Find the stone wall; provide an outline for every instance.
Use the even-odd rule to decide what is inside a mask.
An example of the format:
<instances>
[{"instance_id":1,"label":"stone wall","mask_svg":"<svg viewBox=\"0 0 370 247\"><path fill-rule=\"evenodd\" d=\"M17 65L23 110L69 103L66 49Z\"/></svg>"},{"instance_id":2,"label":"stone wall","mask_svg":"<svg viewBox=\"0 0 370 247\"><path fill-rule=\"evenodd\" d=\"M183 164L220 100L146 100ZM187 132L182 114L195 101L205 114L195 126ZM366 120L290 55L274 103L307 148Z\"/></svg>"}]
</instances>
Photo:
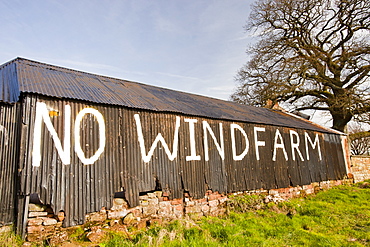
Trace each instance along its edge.
<instances>
[{"instance_id":1,"label":"stone wall","mask_svg":"<svg viewBox=\"0 0 370 247\"><path fill-rule=\"evenodd\" d=\"M342 180L336 181L329 181L294 187L280 189L266 190L257 190L240 192L224 195L209 190L203 198L199 199L194 199L190 197L188 193L184 193L184 198L180 199L169 200L167 194L160 191L150 192L140 196L140 202L139 206L133 208L129 208L127 202L122 198L114 198L113 207L110 209L103 208L98 212L91 213L86 216L86 223L83 228L87 232L86 236L92 242L99 241L104 235L103 228L113 228L111 230L126 231L128 226L134 226L138 228L144 228L153 224L169 221L174 219L189 218L198 218L204 216L215 216L224 214L230 196L249 194L261 194L265 195L265 202L280 202L292 198L314 193L322 189L327 189L342 184ZM27 240L31 242L42 241L48 239L49 243L54 243L60 241L65 241L68 237L66 233L67 229L62 227L64 217L64 212L54 213L51 208L44 205L30 204L29 211L27 229Z\"/></svg>"},{"instance_id":2,"label":"stone wall","mask_svg":"<svg viewBox=\"0 0 370 247\"><path fill-rule=\"evenodd\" d=\"M34 204L30 203L28 208L29 214L28 212L27 233L27 240L32 242L36 242L41 241L47 239L51 237L62 230L62 226L64 218L64 212L59 212L58 214L54 214L53 210L49 206Z\"/></svg>"},{"instance_id":3,"label":"stone wall","mask_svg":"<svg viewBox=\"0 0 370 247\"><path fill-rule=\"evenodd\" d=\"M354 182L360 182L370 178L370 156L351 156L351 173L353 176Z\"/></svg>"}]
</instances>

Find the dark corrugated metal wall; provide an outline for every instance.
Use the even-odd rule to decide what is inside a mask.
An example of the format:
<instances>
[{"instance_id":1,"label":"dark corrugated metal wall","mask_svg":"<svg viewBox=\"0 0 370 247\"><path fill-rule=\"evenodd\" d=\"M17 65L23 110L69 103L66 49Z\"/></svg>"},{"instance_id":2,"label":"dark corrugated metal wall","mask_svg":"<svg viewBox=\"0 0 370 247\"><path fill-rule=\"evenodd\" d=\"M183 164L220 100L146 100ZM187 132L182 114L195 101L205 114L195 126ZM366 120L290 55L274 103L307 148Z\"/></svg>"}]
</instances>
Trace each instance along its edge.
<instances>
[{"instance_id":1,"label":"dark corrugated metal wall","mask_svg":"<svg viewBox=\"0 0 370 247\"><path fill-rule=\"evenodd\" d=\"M19 119L20 113L18 104L14 105L0 104L0 176L0 225L12 224L15 220L15 200L17 191L16 178L16 174L19 155L19 140L20 142L19 133Z\"/></svg>"},{"instance_id":2,"label":"dark corrugated metal wall","mask_svg":"<svg viewBox=\"0 0 370 247\"><path fill-rule=\"evenodd\" d=\"M159 189L169 193L170 198L182 198L184 192L189 192L192 197L199 198L203 197L207 189L223 193L259 189L283 188L331 179L341 179L346 175L344 156L339 135L264 125L237 123L246 133L250 142L246 143L240 131L235 131L236 154L240 154L249 144L249 150L246 156L240 161L232 159L230 124L235 122L204 118L137 110L107 105L90 104L67 100L28 95L23 100L23 118L22 141L21 150L21 194L26 196L37 192L43 203L51 205L56 212L63 210L66 214L66 226L82 224L86 213L98 211L104 206L110 208L114 194L122 190L131 207L138 205L139 193ZM96 162L90 165L84 165L78 157L75 150L74 126L77 114L86 107L96 108L104 117L106 139L104 151ZM41 161L39 168L32 165L32 153L36 102L43 102L55 112L50 118L60 140L64 140L64 123L65 105L71 106L71 161L69 165L63 165L48 129L42 124ZM86 157L91 157L99 148L99 125L96 118L90 114L86 114L80 124L81 147ZM145 147L147 153L160 132L168 146L170 152L173 151L174 134L176 129L176 117L179 117L178 142L178 151L176 156L171 162L162 144L158 143L149 162L143 162L138 135L138 123L135 119L135 114L139 114ZM318 133L323 160L319 159L317 149L309 148L310 159L307 161L304 138L306 132L313 141ZM196 155L200 155L200 160L187 161L185 157L190 155L192 148L190 140L189 119L194 119L198 122L193 123ZM303 162L298 156L298 150L294 161L292 157L291 134L290 130L297 132L300 137L299 151L305 156ZM209 154L209 161L205 160L204 128L201 121L206 121L214 134L215 142L207 131ZM260 161L256 159L254 135L254 127L266 128L258 133L258 140L265 140L265 146L259 147ZM287 161L281 148L276 150L276 161L272 161L277 128L281 136L277 143L283 142L290 161ZM222 126L225 159L221 158L215 143L220 143L220 122Z\"/></svg>"},{"instance_id":3,"label":"dark corrugated metal wall","mask_svg":"<svg viewBox=\"0 0 370 247\"><path fill-rule=\"evenodd\" d=\"M66 225L75 225L84 223L84 215L89 212L99 211L103 205L110 209L114 193L120 191L121 185L120 175L122 161L119 150L123 149L119 136L119 125L121 109L115 107L93 106L105 116L106 132L106 141L104 154L92 165L84 165L77 156L74 150L74 120L79 111L91 105L80 103L55 99L46 101L40 100L38 102L46 102L47 106L58 111L58 116L50 117L60 140L64 140L64 109L67 104L71 106L71 144L70 151L71 161L69 165L62 164L61 160L48 130L44 124L42 130L41 155L42 157L40 167L32 166L32 152L35 116L35 107L37 100L36 96L23 98L24 110L24 122L27 127L23 129L22 138L28 139L28 143L23 147L25 159L20 161L21 169L21 189L23 196L37 193L42 203L51 205L55 212L63 211L67 214ZM98 149L99 141L98 125L91 114L87 114L83 119L80 126L81 145L86 157L90 157Z\"/></svg>"}]
</instances>

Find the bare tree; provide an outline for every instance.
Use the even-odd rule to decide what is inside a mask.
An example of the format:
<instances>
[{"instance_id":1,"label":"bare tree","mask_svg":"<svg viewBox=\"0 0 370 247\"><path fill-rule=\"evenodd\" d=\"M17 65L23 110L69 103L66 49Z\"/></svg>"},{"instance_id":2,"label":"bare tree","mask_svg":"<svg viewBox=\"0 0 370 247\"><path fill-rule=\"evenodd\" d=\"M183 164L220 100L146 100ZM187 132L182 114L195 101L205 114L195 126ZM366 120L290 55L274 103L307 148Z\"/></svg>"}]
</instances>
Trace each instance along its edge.
<instances>
[{"instance_id":1,"label":"bare tree","mask_svg":"<svg viewBox=\"0 0 370 247\"><path fill-rule=\"evenodd\" d=\"M253 32L261 39L248 51L252 58L239 71L237 76L238 86L231 99L236 102L258 106L264 106L268 100L289 103L296 110L314 109L330 112L333 122L333 128L343 132L347 123L355 116L360 116L370 112L370 82L369 78L370 66L370 0L259 0L254 5L246 29L248 31Z\"/></svg>"},{"instance_id":2,"label":"bare tree","mask_svg":"<svg viewBox=\"0 0 370 247\"><path fill-rule=\"evenodd\" d=\"M360 133L363 133L370 132L363 127L365 126L358 123L351 123L348 127L348 131L350 139L351 154L354 155L362 155L366 154L369 155L370 153L370 137L362 134Z\"/></svg>"}]
</instances>

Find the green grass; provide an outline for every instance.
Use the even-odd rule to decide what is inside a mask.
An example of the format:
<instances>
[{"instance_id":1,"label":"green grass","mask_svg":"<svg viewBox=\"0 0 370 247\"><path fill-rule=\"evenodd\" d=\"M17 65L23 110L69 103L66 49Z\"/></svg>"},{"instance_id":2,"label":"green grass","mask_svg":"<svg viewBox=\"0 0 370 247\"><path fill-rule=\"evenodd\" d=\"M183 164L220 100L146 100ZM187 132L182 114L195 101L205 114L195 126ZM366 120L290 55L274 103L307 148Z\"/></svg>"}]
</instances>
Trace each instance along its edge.
<instances>
[{"instance_id":1,"label":"green grass","mask_svg":"<svg viewBox=\"0 0 370 247\"><path fill-rule=\"evenodd\" d=\"M299 198L277 204L273 203L264 203L263 196L237 196L232 198L228 205L228 215L221 217L205 217L197 221L189 220L178 220L161 225L154 225L148 229L138 230L133 227L129 228L129 233L109 232L107 238L98 245L104 247L127 246L233 246L346 246L370 246L370 181L351 185L340 186L303 198ZM0 246L21 246L22 241L12 233L0 234ZM77 228L71 234L71 238L79 238L81 245L89 246L84 237L83 228Z\"/></svg>"},{"instance_id":2,"label":"green grass","mask_svg":"<svg viewBox=\"0 0 370 247\"><path fill-rule=\"evenodd\" d=\"M325 191L321 191L315 195L304 198L299 198L278 204L270 203L264 205L262 196L243 196L235 197L229 205L231 208L228 215L224 217L207 217L195 223L183 220L176 221L162 227L156 226L145 231L138 232L130 239L112 233L108 239L100 246L370 246L370 188L360 184L352 186L341 186Z\"/></svg>"},{"instance_id":3,"label":"green grass","mask_svg":"<svg viewBox=\"0 0 370 247\"><path fill-rule=\"evenodd\" d=\"M21 246L23 243L22 239L18 236L16 235L12 232L2 232L4 233L0 233L0 247L12 247Z\"/></svg>"}]
</instances>

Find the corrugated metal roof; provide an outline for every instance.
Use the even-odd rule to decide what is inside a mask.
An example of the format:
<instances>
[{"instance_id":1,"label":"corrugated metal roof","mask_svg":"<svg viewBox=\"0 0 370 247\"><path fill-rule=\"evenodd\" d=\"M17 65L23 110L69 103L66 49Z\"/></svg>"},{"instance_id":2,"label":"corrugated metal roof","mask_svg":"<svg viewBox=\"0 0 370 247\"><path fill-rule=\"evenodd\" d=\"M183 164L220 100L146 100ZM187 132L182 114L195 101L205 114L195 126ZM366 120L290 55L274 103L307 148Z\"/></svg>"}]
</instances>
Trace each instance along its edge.
<instances>
[{"instance_id":1,"label":"corrugated metal roof","mask_svg":"<svg viewBox=\"0 0 370 247\"><path fill-rule=\"evenodd\" d=\"M180 113L182 114L228 120L298 128L324 132L334 132L327 129L289 115L278 113L272 110L243 105L232 102L177 91L119 79L83 72L46 64L21 58L17 58L1 66L0 67L0 101L4 102L13 103L17 102L21 92L35 93L55 97L82 100L97 103L116 105L128 107L155 111Z\"/></svg>"},{"instance_id":2,"label":"corrugated metal roof","mask_svg":"<svg viewBox=\"0 0 370 247\"><path fill-rule=\"evenodd\" d=\"M17 102L20 94L19 85L18 80L17 82L16 64L14 63L10 62L0 67L0 101L11 103Z\"/></svg>"}]
</instances>

